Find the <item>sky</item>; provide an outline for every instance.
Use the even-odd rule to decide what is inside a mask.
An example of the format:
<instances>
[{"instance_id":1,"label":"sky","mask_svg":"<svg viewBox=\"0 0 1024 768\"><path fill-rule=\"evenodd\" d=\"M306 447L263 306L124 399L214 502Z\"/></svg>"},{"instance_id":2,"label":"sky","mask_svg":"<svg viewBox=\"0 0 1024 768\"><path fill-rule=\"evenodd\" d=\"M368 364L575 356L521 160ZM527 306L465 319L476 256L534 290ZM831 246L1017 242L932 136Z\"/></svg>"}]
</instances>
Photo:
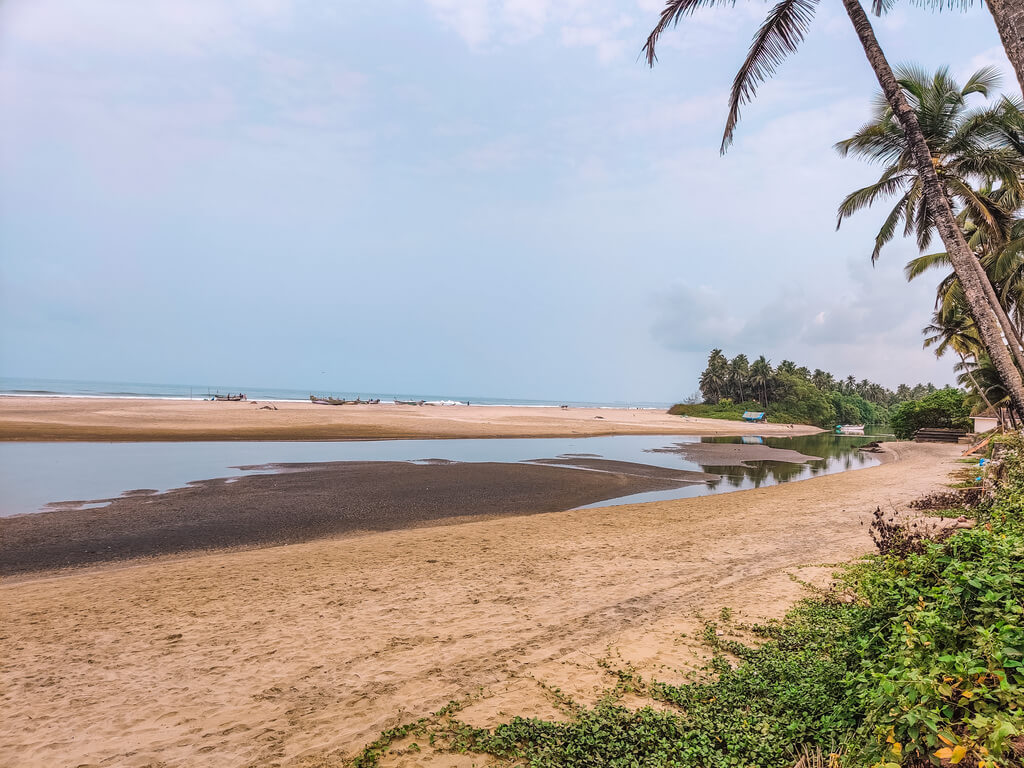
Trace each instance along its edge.
<instances>
[{"instance_id":1,"label":"sky","mask_svg":"<svg viewBox=\"0 0 1024 768\"><path fill-rule=\"evenodd\" d=\"M901 268L916 252L910 240L893 243L873 268L868 257L885 208L860 214L835 231L836 207L845 194L874 180L879 170L831 149L868 119L877 85L838 0L823 0L808 39L744 111L733 148L718 155L730 82L768 5L753 2L701 12L664 37L657 66L649 70L638 54L661 6L660 0L391 0L325 3L302 0L5 0L0 3L0 376L207 384L231 383L294 388L602 401L675 401L693 393L710 348L803 364L886 384L953 381L952 362L920 348L939 275L906 284ZM987 11L931 13L903 2L875 27L891 61L949 68L962 79L979 66L994 64L1015 84Z\"/></svg>"}]
</instances>

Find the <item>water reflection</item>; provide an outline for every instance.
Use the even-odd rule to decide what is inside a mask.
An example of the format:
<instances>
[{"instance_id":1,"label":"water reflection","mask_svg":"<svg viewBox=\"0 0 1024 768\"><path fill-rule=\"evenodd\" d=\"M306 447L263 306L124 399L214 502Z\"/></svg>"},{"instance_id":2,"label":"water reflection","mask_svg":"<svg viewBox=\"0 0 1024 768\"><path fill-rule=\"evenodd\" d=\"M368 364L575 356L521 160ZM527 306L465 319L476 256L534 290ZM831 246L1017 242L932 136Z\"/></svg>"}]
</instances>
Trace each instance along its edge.
<instances>
[{"instance_id":1,"label":"water reflection","mask_svg":"<svg viewBox=\"0 0 1024 768\"><path fill-rule=\"evenodd\" d=\"M720 480L709 482L711 489L725 489L754 488L813 477L826 474L871 466L877 463L877 458L860 450L862 446L880 439L879 435L847 436L822 433L813 435L793 437L772 437L756 438L757 443L773 448L793 450L820 459L801 463L774 461L747 461L742 465L725 465L697 462L703 472L722 476ZM721 437L702 437L701 443L735 443L751 444L751 438Z\"/></svg>"}]
</instances>

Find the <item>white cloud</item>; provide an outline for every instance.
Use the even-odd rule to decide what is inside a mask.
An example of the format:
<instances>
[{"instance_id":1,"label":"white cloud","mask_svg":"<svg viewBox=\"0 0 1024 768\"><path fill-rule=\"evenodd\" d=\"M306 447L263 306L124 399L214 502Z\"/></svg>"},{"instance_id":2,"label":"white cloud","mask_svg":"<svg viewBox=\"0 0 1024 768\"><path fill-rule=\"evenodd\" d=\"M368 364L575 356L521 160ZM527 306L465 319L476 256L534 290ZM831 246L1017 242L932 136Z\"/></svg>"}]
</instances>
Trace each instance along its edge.
<instances>
[{"instance_id":1,"label":"white cloud","mask_svg":"<svg viewBox=\"0 0 1024 768\"><path fill-rule=\"evenodd\" d=\"M503 136L468 148L459 155L458 162L462 167L474 172L510 172L527 165L532 152L520 136Z\"/></svg>"},{"instance_id":2,"label":"white cloud","mask_svg":"<svg viewBox=\"0 0 1024 768\"><path fill-rule=\"evenodd\" d=\"M275 21L288 14L292 3L288 0L231 0L227 2L210 2L206 0L107 0L101 3L90 0L68 0L64 2L37 2L5 3L0 6L0 25L11 39L62 50L84 48L103 51L108 54L127 53L172 53L178 55L199 55L240 45L244 23Z\"/></svg>"},{"instance_id":3,"label":"white cloud","mask_svg":"<svg viewBox=\"0 0 1024 768\"><path fill-rule=\"evenodd\" d=\"M492 33L492 3L487 0L427 0L427 3L442 22L449 26L472 48L478 47L489 41Z\"/></svg>"},{"instance_id":4,"label":"white cloud","mask_svg":"<svg viewBox=\"0 0 1024 768\"><path fill-rule=\"evenodd\" d=\"M920 329L926 324L931 307L932 285L923 280L908 285L901 277L898 260L871 270L866 266L866 258L847 262L847 279L823 292L810 278L792 283L758 306L732 299L729 295L704 286L697 289L678 284L657 298L659 313L652 328L653 338L668 349L690 354L706 353L713 348L723 348L729 354L765 355L774 361L789 358L809 367L820 367L842 376L852 373L858 378L866 377L889 386L931 379L941 384L952 380L951 362L936 360L931 352L923 350Z\"/></svg>"},{"instance_id":5,"label":"white cloud","mask_svg":"<svg viewBox=\"0 0 1024 768\"><path fill-rule=\"evenodd\" d=\"M683 283L676 283L656 297L658 316L652 329L654 339L669 349L686 352L706 352L712 348L728 346L734 343L744 324L743 319L736 316L727 297L709 286L693 286Z\"/></svg>"},{"instance_id":6,"label":"white cloud","mask_svg":"<svg viewBox=\"0 0 1024 768\"><path fill-rule=\"evenodd\" d=\"M557 33L557 38L563 46L592 48L600 61L605 62L617 58L631 46L639 48L638 40L628 39L622 32L636 24L632 16L622 12L621 7L612 0L426 0L427 5L444 24L454 30L470 48L479 49L489 46L514 45L550 32Z\"/></svg>"}]
</instances>

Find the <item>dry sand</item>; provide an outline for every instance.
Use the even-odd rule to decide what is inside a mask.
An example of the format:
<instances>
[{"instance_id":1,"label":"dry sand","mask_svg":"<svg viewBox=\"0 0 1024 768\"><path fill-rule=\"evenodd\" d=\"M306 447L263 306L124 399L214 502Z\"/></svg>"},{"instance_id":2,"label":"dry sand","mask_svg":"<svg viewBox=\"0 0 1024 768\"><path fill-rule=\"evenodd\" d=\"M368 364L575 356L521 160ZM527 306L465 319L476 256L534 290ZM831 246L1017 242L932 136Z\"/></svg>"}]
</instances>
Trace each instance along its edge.
<instances>
[{"instance_id":1,"label":"dry sand","mask_svg":"<svg viewBox=\"0 0 1024 768\"><path fill-rule=\"evenodd\" d=\"M674 416L651 410L581 408L558 409L509 406L414 406L382 405L320 406L305 402L273 402L277 410L263 409L269 403L168 400L37 397L0 397L0 440L288 440L593 436L614 434L773 435L790 436L817 433L819 428L798 425L758 424Z\"/></svg>"},{"instance_id":2,"label":"dry sand","mask_svg":"<svg viewBox=\"0 0 1024 768\"><path fill-rule=\"evenodd\" d=\"M802 593L795 577L816 581L827 578L829 564L858 556L871 548L865 524L876 505L898 505L938 488L954 465L957 446L896 444L886 449L893 460L880 466L767 488L685 500L494 519L125 566L83 570L64 577L37 578L0 585L3 621L0 625L0 766L335 766L385 728L437 709L453 697L476 696L460 717L479 726L512 714L558 716L540 683L555 685L587 704L612 683L596 662L634 663L642 674L676 681L695 651L679 634L694 631L701 611L712 618L724 604L742 618L778 615ZM486 765L482 757L422 753L386 757L383 766Z\"/></svg>"}]
</instances>

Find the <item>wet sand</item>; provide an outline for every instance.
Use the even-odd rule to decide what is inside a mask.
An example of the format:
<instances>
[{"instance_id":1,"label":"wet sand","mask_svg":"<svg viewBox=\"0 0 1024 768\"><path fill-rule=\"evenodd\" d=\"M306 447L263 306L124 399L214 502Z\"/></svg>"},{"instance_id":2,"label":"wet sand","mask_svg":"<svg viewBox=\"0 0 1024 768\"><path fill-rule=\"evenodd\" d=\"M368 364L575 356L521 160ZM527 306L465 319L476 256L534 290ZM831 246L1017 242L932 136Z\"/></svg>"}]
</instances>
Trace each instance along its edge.
<instances>
[{"instance_id":1,"label":"wet sand","mask_svg":"<svg viewBox=\"0 0 1024 768\"><path fill-rule=\"evenodd\" d=\"M353 533L389 530L472 516L520 515L559 511L635 493L667 489L716 478L708 474L608 461L601 472L533 464L481 463L329 462L325 463L276 465L282 472L197 482L162 494L149 493L141 489L111 500L108 507L82 509L69 502L52 511L0 518L0 575L9 576L34 571L205 550L287 544Z\"/></svg>"},{"instance_id":2,"label":"wet sand","mask_svg":"<svg viewBox=\"0 0 1024 768\"><path fill-rule=\"evenodd\" d=\"M5 714L0 737L0 765L34 766L71 765L188 768L278 765L299 768L337 766L384 729L436 710L455 697L474 697L459 717L474 725L489 725L513 715L561 716L541 683L589 704L615 683L599 663L603 659L672 682L695 660L691 638L726 605L739 621L778 615L803 594L797 579L822 583L832 564L872 550L866 524L876 506L897 508L942 486L959 453L958 446L889 444L890 461L880 466L756 490L631 506L482 519L455 525L419 527L287 545L77 570L66 576L39 576L0 584L0 705ZM385 757L382 767L487 765L482 756L434 755L425 750Z\"/></svg>"},{"instance_id":3,"label":"wet sand","mask_svg":"<svg viewBox=\"0 0 1024 768\"><path fill-rule=\"evenodd\" d=\"M163 440L297 440L599 436L616 434L769 435L789 436L818 433L819 428L797 425L759 424L675 416L660 411L587 408L543 408L512 406L414 406L384 405L320 406L305 402L222 402L176 400L33 397L0 397L0 440L158 441Z\"/></svg>"},{"instance_id":4,"label":"wet sand","mask_svg":"<svg viewBox=\"0 0 1024 768\"><path fill-rule=\"evenodd\" d=\"M677 453L689 460L708 466L751 466L750 462L767 461L794 463L804 463L822 459L819 457L806 455L794 450L776 448L765 445L721 443L678 443L673 446L659 449L652 449L656 453Z\"/></svg>"}]
</instances>

